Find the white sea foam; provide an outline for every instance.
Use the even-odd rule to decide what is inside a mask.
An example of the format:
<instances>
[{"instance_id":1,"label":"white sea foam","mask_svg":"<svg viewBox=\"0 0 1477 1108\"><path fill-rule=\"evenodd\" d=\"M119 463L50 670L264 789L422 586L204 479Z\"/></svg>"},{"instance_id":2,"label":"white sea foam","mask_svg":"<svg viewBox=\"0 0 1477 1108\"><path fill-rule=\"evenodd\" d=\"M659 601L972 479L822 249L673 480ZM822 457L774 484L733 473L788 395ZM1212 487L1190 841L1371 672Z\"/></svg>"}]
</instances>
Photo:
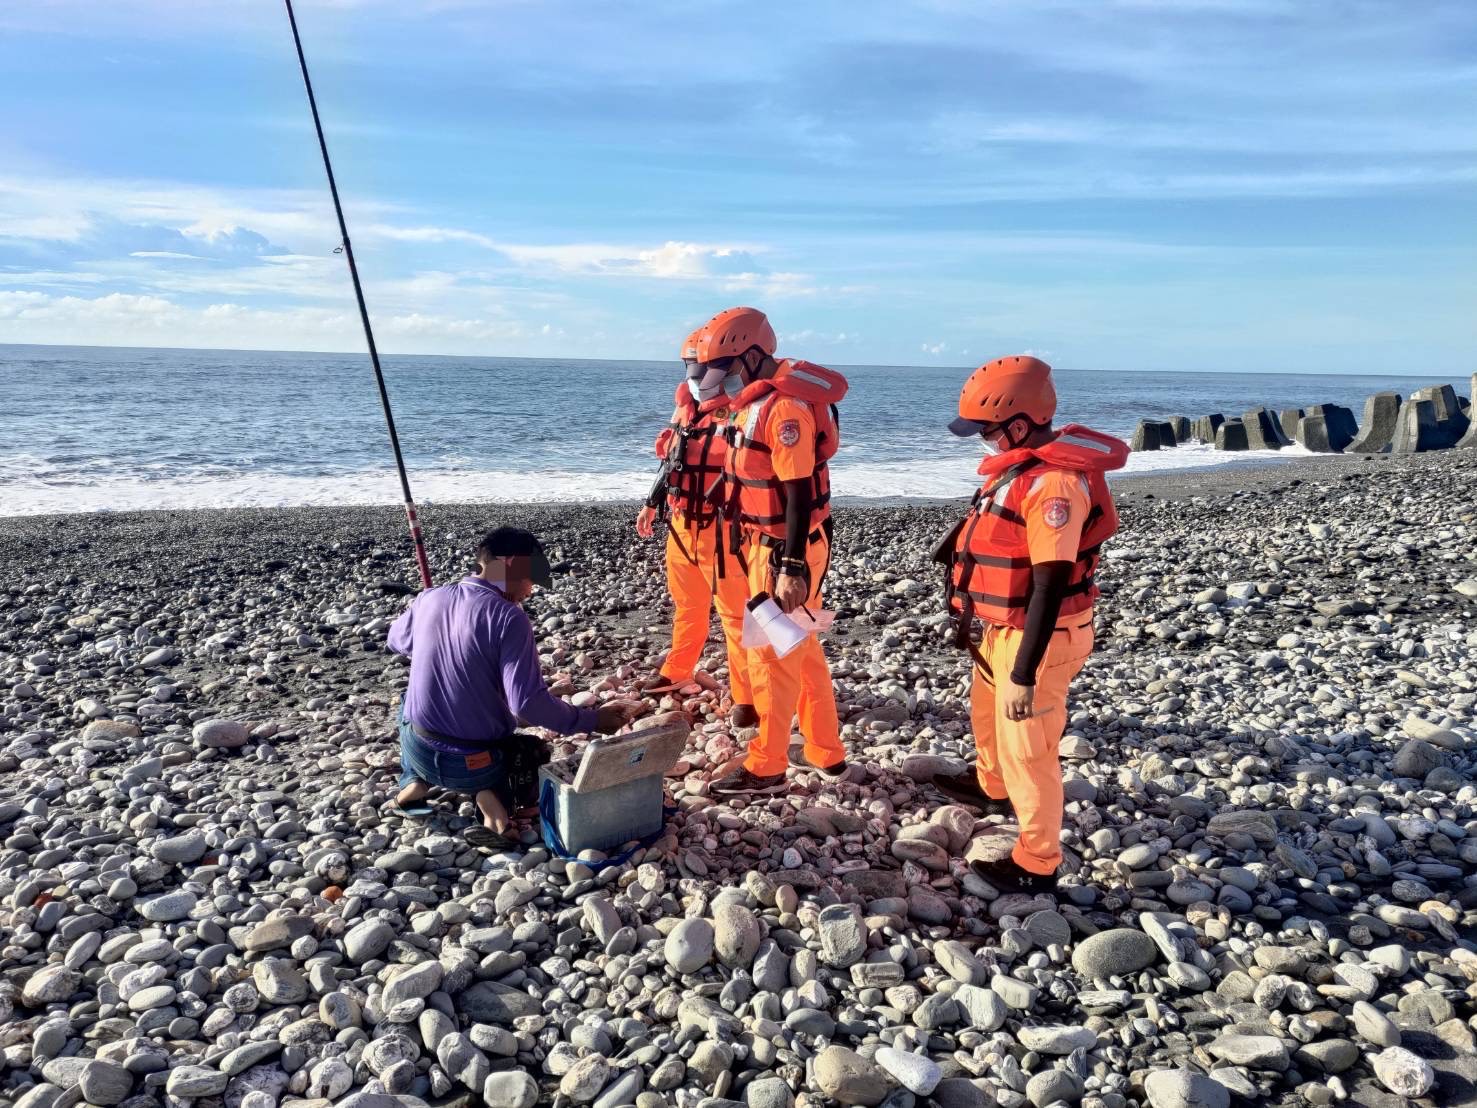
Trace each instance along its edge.
<instances>
[{"instance_id":1,"label":"white sea foam","mask_svg":"<svg viewBox=\"0 0 1477 1108\"><path fill-rule=\"evenodd\" d=\"M10 465L0 486L0 515L237 507L393 505L400 502L399 485L391 468L327 476L203 473L167 479L125 475L100 479L59 478L55 472ZM535 503L628 500L646 496L653 477L652 471L587 472L568 470L519 471L445 469L413 471L410 477L419 503ZM837 495L852 498L956 498L969 496L977 485L976 459L951 452L935 459L879 463L843 462L833 463L833 488ZM1311 456L1303 447L1240 453L1219 452L1207 446L1187 445L1170 450L1131 454L1125 474L1161 473L1235 464L1258 464Z\"/></svg>"},{"instance_id":2,"label":"white sea foam","mask_svg":"<svg viewBox=\"0 0 1477 1108\"><path fill-rule=\"evenodd\" d=\"M886 463L833 464L833 490L838 496L869 498L954 498L970 496L979 484L976 458L944 456L933 460ZM1132 453L1121 475L1135 475L1195 470L1218 466L1265 464L1313 455L1298 444L1279 451L1267 450L1234 453L1219 451L1208 445L1187 444L1167 451Z\"/></svg>"},{"instance_id":3,"label":"white sea foam","mask_svg":"<svg viewBox=\"0 0 1477 1108\"><path fill-rule=\"evenodd\" d=\"M330 476L257 474L152 480L126 478L63 485L23 479L0 485L0 515L25 515L50 513L248 507L398 505L401 492L393 468ZM421 505L451 502L559 502L621 500L644 496L651 484L652 473L626 472L617 473L473 471L412 471L412 490Z\"/></svg>"}]
</instances>

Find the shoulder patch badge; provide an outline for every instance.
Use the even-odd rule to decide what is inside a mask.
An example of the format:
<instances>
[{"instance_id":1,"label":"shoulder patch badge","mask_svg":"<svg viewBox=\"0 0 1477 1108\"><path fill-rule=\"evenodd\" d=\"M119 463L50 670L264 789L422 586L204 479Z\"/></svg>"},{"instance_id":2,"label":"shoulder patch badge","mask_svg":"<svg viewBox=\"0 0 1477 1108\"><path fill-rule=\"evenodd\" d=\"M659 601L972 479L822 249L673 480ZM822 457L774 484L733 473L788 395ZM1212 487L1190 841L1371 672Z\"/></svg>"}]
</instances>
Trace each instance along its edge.
<instances>
[{"instance_id":1,"label":"shoulder patch badge","mask_svg":"<svg viewBox=\"0 0 1477 1108\"><path fill-rule=\"evenodd\" d=\"M779 441L783 446L790 447L797 445L800 440L800 425L798 420L786 420L781 423L777 433Z\"/></svg>"},{"instance_id":2,"label":"shoulder patch badge","mask_svg":"<svg viewBox=\"0 0 1477 1108\"><path fill-rule=\"evenodd\" d=\"M1046 524L1055 529L1059 529L1065 526L1070 516L1070 507L1069 502L1066 498L1054 497L1046 500L1043 506L1043 514Z\"/></svg>"}]
</instances>

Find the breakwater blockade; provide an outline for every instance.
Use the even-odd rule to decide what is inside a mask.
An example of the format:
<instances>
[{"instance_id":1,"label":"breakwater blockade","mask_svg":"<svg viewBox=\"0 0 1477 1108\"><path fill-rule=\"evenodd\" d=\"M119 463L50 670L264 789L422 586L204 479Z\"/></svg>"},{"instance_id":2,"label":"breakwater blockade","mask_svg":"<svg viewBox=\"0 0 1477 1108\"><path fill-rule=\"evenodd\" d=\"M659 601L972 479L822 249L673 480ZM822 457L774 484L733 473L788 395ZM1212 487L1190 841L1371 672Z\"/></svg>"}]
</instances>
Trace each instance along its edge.
<instances>
[{"instance_id":1,"label":"breakwater blockade","mask_svg":"<svg viewBox=\"0 0 1477 1108\"><path fill-rule=\"evenodd\" d=\"M1366 398L1362 421L1356 421L1353 410L1340 404L1322 403L1306 408L1287 408L1277 412L1265 407L1252 409L1237 417L1214 413L1192 420L1181 415L1163 420L1140 420L1129 441L1135 453L1170 449L1191 441L1225 452L1278 451L1295 444L1314 454L1417 454L1436 450L1477 448L1477 421L1473 417L1473 403L1477 396L1477 374L1472 375L1470 394L1463 398L1449 383L1417 389L1407 398L1398 391L1384 391Z\"/></svg>"},{"instance_id":2,"label":"breakwater blockade","mask_svg":"<svg viewBox=\"0 0 1477 1108\"><path fill-rule=\"evenodd\" d=\"M400 499L372 380L361 355L0 346L0 411L7 413L6 435L0 442L0 515L191 508L396 504ZM681 379L679 363L387 356L385 370L416 495L422 502L566 502L644 498L656 469L652 441L671 416L673 391ZM842 406L843 446L831 465L837 496L963 498L976 488L977 444L950 436L963 368L856 366L845 369L852 386ZM1102 372L1059 368L1060 420L1080 422L1127 439L1140 415L1170 410L1241 412L1253 404L1290 408L1315 398L1356 408L1373 392L1410 392L1421 380L1386 376ZM1129 460L1129 473L1283 462L1304 448L1229 455L1208 445L1186 444L1173 451L1140 453Z\"/></svg>"},{"instance_id":3,"label":"breakwater blockade","mask_svg":"<svg viewBox=\"0 0 1477 1108\"><path fill-rule=\"evenodd\" d=\"M953 806L923 781L970 760L967 659L945 645L932 540L954 522L957 505L839 510L830 593L842 616L828 644L851 769L840 781L797 769L783 795L715 805L703 782L744 741L721 718L714 642L694 685L646 702L650 715L685 713L695 732L669 788L676 808L661 840L607 871L552 858L530 832L520 850L488 855L465 844L472 809L444 796L425 820L390 815L398 765L389 714L406 672L382 644L415 579L395 508L198 511L0 519L0 930L0 1099L25 1104L415 1105L476 1097L493 1106L750 1104L1149 1105L1470 1103L1476 1083L1473 926L1477 926L1477 563L1477 453L1453 451L1125 481L1120 487L1125 527L1104 563L1098 649L1075 686L1061 755L1066 768L1065 864L1059 900L1001 896L962 863L1003 851L1013 825ZM636 543L625 506L440 507L426 515L432 562L444 582L465 567L473 537L492 523L520 523L546 535L564 572L529 606L558 692L601 701L650 670L668 632L659 543Z\"/></svg>"}]
</instances>

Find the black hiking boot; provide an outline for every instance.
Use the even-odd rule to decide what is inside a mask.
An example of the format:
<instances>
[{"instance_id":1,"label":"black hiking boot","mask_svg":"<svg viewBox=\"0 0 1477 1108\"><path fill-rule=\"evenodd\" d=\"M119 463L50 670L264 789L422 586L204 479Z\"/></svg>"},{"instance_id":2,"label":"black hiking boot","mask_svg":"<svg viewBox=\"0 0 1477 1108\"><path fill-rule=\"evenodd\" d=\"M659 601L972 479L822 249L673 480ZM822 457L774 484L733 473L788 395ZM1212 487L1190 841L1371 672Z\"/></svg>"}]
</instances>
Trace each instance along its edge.
<instances>
[{"instance_id":1,"label":"black hiking boot","mask_svg":"<svg viewBox=\"0 0 1477 1108\"><path fill-rule=\"evenodd\" d=\"M731 727L740 729L756 727L759 723L759 716L757 710L752 704L742 703L735 703L730 710L728 721Z\"/></svg>"},{"instance_id":2,"label":"black hiking boot","mask_svg":"<svg viewBox=\"0 0 1477 1108\"><path fill-rule=\"evenodd\" d=\"M803 753L800 757L800 764L806 768L816 770L831 778L838 778L844 775L849 767L848 761L844 758L840 761L829 766L815 766Z\"/></svg>"},{"instance_id":3,"label":"black hiking boot","mask_svg":"<svg viewBox=\"0 0 1477 1108\"><path fill-rule=\"evenodd\" d=\"M741 766L710 782L709 791L710 796L721 799L775 794L785 790L786 786L784 773L773 775L756 775Z\"/></svg>"},{"instance_id":4,"label":"black hiking boot","mask_svg":"<svg viewBox=\"0 0 1477 1108\"><path fill-rule=\"evenodd\" d=\"M936 774L931 783L944 795L961 804L979 810L985 815L996 815L1014 817L1015 811L1012 802L1007 798L1001 799L991 798L983 790L973 769L957 774Z\"/></svg>"},{"instance_id":5,"label":"black hiking boot","mask_svg":"<svg viewBox=\"0 0 1477 1108\"><path fill-rule=\"evenodd\" d=\"M969 863L972 872L1004 893L1017 893L1026 895L1055 894L1059 886L1056 874L1044 875L1033 873L1018 865L1010 856L990 862L977 860Z\"/></svg>"}]
</instances>

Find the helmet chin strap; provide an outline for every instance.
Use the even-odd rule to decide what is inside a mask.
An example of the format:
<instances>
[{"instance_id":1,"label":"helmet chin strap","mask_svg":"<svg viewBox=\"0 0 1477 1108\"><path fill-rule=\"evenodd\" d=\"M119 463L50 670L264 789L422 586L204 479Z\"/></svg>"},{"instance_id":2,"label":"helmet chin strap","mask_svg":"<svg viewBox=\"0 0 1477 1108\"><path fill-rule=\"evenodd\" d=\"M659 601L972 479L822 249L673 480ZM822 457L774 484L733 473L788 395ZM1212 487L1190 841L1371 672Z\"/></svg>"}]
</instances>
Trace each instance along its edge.
<instances>
[{"instance_id":1,"label":"helmet chin strap","mask_svg":"<svg viewBox=\"0 0 1477 1108\"><path fill-rule=\"evenodd\" d=\"M1018 449L1023 446L1039 426L1024 416L1017 415L999 425L996 431L987 435L982 435L987 454L994 456ZM1023 420L1029 429L1017 439L1011 430L1015 423Z\"/></svg>"},{"instance_id":2,"label":"helmet chin strap","mask_svg":"<svg viewBox=\"0 0 1477 1108\"><path fill-rule=\"evenodd\" d=\"M739 356L735 365L735 374L740 380L740 388L759 379L760 375L759 371L763 364L766 356L762 350L756 347L751 347Z\"/></svg>"}]
</instances>

